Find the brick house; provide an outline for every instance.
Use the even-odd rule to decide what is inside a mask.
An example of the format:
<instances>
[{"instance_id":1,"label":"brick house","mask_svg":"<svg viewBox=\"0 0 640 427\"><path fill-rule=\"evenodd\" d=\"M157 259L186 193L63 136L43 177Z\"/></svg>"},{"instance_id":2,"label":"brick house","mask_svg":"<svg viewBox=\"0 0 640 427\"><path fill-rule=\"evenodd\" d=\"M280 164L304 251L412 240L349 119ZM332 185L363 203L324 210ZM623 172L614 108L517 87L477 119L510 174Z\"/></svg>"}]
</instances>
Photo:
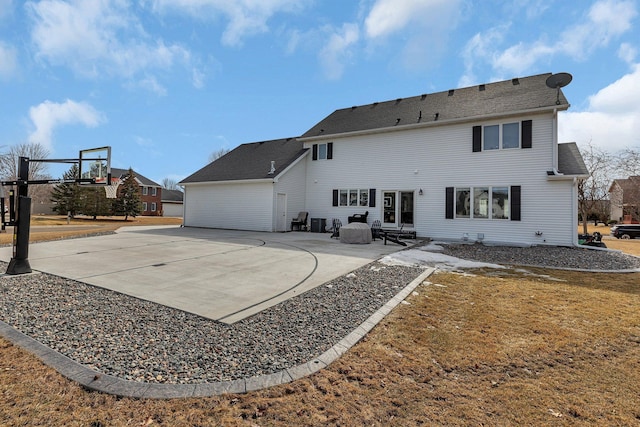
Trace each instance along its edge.
<instances>
[{"instance_id":1,"label":"brick house","mask_svg":"<svg viewBox=\"0 0 640 427\"><path fill-rule=\"evenodd\" d=\"M141 216L162 216L163 209L162 206L162 189L161 185L145 177L134 170L135 178L140 187L140 191L142 204ZM111 168L112 180L119 179L121 183L126 177L128 173L128 169Z\"/></svg>"},{"instance_id":2,"label":"brick house","mask_svg":"<svg viewBox=\"0 0 640 427\"><path fill-rule=\"evenodd\" d=\"M621 223L637 223L640 219L640 176L631 176L626 179L618 179L614 180L609 189L610 199L610 207L611 211L610 218Z\"/></svg>"}]
</instances>

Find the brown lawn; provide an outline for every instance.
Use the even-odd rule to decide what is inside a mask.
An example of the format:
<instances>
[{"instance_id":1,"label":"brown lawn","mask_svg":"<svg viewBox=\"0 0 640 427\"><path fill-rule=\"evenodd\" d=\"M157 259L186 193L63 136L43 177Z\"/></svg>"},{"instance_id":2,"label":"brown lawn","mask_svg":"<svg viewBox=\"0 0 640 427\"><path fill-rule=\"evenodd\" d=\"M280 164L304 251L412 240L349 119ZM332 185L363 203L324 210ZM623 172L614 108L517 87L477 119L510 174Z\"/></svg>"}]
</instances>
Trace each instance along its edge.
<instances>
[{"instance_id":1,"label":"brown lawn","mask_svg":"<svg viewBox=\"0 0 640 427\"><path fill-rule=\"evenodd\" d=\"M157 400L135 400L86 391L40 363L35 357L0 338L0 425L157 426L250 426L339 425L343 426L470 425L640 425L640 274L593 274L537 269L523 271L476 271L471 274L438 273L397 308L360 343L330 367L306 379L254 393L197 399Z\"/></svg>"}]
</instances>

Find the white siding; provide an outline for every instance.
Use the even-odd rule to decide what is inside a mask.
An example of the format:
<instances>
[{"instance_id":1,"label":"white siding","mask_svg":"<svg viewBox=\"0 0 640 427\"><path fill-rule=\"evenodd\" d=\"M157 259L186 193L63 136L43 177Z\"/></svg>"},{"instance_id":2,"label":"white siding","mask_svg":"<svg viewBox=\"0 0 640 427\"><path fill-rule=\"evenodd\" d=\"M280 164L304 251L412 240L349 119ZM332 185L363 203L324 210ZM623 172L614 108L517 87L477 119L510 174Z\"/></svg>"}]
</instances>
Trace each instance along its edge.
<instances>
[{"instance_id":1,"label":"white siding","mask_svg":"<svg viewBox=\"0 0 640 427\"><path fill-rule=\"evenodd\" d=\"M282 193L287 195L287 204L286 229L290 230L291 226L291 222L293 218L297 217L299 212L306 211L305 204L306 172L306 162L303 160L296 164L284 174L279 179L275 186L273 197L274 197L273 206L273 229L276 230L276 201L277 193Z\"/></svg>"},{"instance_id":2,"label":"white siding","mask_svg":"<svg viewBox=\"0 0 640 427\"><path fill-rule=\"evenodd\" d=\"M473 240L478 233L484 233L486 241L561 244L572 244L577 221L572 181L548 181L546 171L553 168L554 134L552 113L490 122L471 123L333 139L333 160L307 160L307 191L306 204L311 216L341 219L345 224L348 216L368 210L361 207L332 207L332 189L376 189L376 208L369 208L369 224L382 216L382 190L413 191L416 208L414 215L415 229L420 236L444 239L460 239L466 232ZM522 221L475 219L445 219L445 187L522 186ZM533 148L472 152L472 126L512 122L533 119ZM423 190L423 196L418 195L419 188ZM308 141L305 146L310 147L312 143Z\"/></svg>"},{"instance_id":3,"label":"white siding","mask_svg":"<svg viewBox=\"0 0 640 427\"><path fill-rule=\"evenodd\" d=\"M170 203L164 202L162 203L163 211L163 216L166 217L182 217L183 215L183 204L181 203Z\"/></svg>"},{"instance_id":4,"label":"white siding","mask_svg":"<svg viewBox=\"0 0 640 427\"><path fill-rule=\"evenodd\" d=\"M184 226L231 229L262 231L273 231L274 224L273 219L273 183L267 182L266 183L226 184L211 184L185 185L185 201Z\"/></svg>"}]
</instances>

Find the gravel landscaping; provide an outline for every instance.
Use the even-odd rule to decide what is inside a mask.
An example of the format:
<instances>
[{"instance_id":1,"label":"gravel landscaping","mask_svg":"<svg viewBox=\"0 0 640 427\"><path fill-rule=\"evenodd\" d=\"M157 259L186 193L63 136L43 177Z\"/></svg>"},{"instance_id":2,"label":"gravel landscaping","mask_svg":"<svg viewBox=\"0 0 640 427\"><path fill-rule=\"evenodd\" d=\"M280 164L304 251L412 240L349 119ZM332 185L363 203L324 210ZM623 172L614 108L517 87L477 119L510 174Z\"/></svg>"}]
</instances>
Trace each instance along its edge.
<instances>
[{"instance_id":1,"label":"gravel landscaping","mask_svg":"<svg viewBox=\"0 0 640 427\"><path fill-rule=\"evenodd\" d=\"M128 380L158 383L199 383L232 380L273 373L310 361L334 345L388 301L423 271L422 266L393 266L375 262L232 325L228 325L164 306L75 281L43 273L0 277L0 319L51 348L90 368ZM445 245L443 250L446 255L492 263L615 270L640 268L640 259L614 252L552 247L519 248L487 247L480 245ZM0 262L0 269L6 270L6 263Z\"/></svg>"},{"instance_id":2,"label":"gravel landscaping","mask_svg":"<svg viewBox=\"0 0 640 427\"><path fill-rule=\"evenodd\" d=\"M553 268L593 270L608 271L636 269L640 268L640 258L614 251L605 251L594 249L547 246L519 247L495 246L486 246L479 244L448 244L443 246L442 253L462 259L507 265L541 266Z\"/></svg>"}]
</instances>

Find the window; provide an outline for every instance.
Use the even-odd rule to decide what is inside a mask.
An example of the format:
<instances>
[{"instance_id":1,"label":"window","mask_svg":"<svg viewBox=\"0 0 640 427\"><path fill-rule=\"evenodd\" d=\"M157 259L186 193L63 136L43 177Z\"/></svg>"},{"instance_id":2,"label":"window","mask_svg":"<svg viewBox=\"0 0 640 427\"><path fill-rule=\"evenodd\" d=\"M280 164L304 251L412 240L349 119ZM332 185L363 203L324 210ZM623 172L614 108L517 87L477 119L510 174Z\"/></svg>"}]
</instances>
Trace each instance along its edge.
<instances>
[{"instance_id":1,"label":"window","mask_svg":"<svg viewBox=\"0 0 640 427\"><path fill-rule=\"evenodd\" d=\"M456 218L470 218L470 188L457 188L456 191L456 208L455 210L456 214Z\"/></svg>"},{"instance_id":2,"label":"window","mask_svg":"<svg viewBox=\"0 0 640 427\"><path fill-rule=\"evenodd\" d=\"M333 158L333 143L329 142L331 143L315 144L312 145L312 160L329 160Z\"/></svg>"},{"instance_id":3,"label":"window","mask_svg":"<svg viewBox=\"0 0 640 427\"><path fill-rule=\"evenodd\" d=\"M489 191L488 187L475 187L474 190L474 195L473 204L474 208L473 217L476 218L488 218L489 214Z\"/></svg>"},{"instance_id":4,"label":"window","mask_svg":"<svg viewBox=\"0 0 640 427\"><path fill-rule=\"evenodd\" d=\"M491 150L526 148L532 148L532 120L526 120L521 122L517 122L482 126L474 126L472 130L472 151L477 152Z\"/></svg>"},{"instance_id":5,"label":"window","mask_svg":"<svg viewBox=\"0 0 640 427\"><path fill-rule=\"evenodd\" d=\"M491 150L513 148L519 148L520 144L519 136L520 130L519 123L511 123L500 125L495 125L485 126L484 129L483 150Z\"/></svg>"},{"instance_id":6,"label":"window","mask_svg":"<svg viewBox=\"0 0 640 427\"><path fill-rule=\"evenodd\" d=\"M369 190L367 189L363 189L359 190L359 206L361 206L365 207L369 205L368 201L369 195Z\"/></svg>"},{"instance_id":7,"label":"window","mask_svg":"<svg viewBox=\"0 0 640 427\"><path fill-rule=\"evenodd\" d=\"M142 204L143 208L142 209L143 211L147 211L147 202L143 202Z\"/></svg>"},{"instance_id":8,"label":"window","mask_svg":"<svg viewBox=\"0 0 640 427\"><path fill-rule=\"evenodd\" d=\"M445 219L462 218L504 220L521 221L521 186L501 187L497 186L495 187L463 187L459 188L449 187L446 188L445 199L446 204Z\"/></svg>"},{"instance_id":9,"label":"window","mask_svg":"<svg viewBox=\"0 0 640 427\"><path fill-rule=\"evenodd\" d=\"M491 126L484 126L484 141L483 149L488 150L499 149L499 125L493 125Z\"/></svg>"},{"instance_id":10,"label":"window","mask_svg":"<svg viewBox=\"0 0 640 427\"><path fill-rule=\"evenodd\" d=\"M151 190L152 190L151 193L152 196L156 196L157 194L157 189L156 187L152 187Z\"/></svg>"},{"instance_id":11,"label":"window","mask_svg":"<svg viewBox=\"0 0 640 427\"><path fill-rule=\"evenodd\" d=\"M155 202L152 202L151 205L151 211L154 212L156 211L157 205Z\"/></svg>"},{"instance_id":12,"label":"window","mask_svg":"<svg viewBox=\"0 0 640 427\"><path fill-rule=\"evenodd\" d=\"M375 189L335 189L333 192L333 206L348 207L375 207Z\"/></svg>"},{"instance_id":13,"label":"window","mask_svg":"<svg viewBox=\"0 0 640 427\"><path fill-rule=\"evenodd\" d=\"M508 187L492 187L492 219L509 219L509 191Z\"/></svg>"},{"instance_id":14,"label":"window","mask_svg":"<svg viewBox=\"0 0 640 427\"><path fill-rule=\"evenodd\" d=\"M519 148L520 144L520 138L519 140L520 132L519 123L509 123L502 126L503 131L502 146L503 149L514 148Z\"/></svg>"},{"instance_id":15,"label":"window","mask_svg":"<svg viewBox=\"0 0 640 427\"><path fill-rule=\"evenodd\" d=\"M142 195L148 195L148 187L143 186L142 189Z\"/></svg>"}]
</instances>

